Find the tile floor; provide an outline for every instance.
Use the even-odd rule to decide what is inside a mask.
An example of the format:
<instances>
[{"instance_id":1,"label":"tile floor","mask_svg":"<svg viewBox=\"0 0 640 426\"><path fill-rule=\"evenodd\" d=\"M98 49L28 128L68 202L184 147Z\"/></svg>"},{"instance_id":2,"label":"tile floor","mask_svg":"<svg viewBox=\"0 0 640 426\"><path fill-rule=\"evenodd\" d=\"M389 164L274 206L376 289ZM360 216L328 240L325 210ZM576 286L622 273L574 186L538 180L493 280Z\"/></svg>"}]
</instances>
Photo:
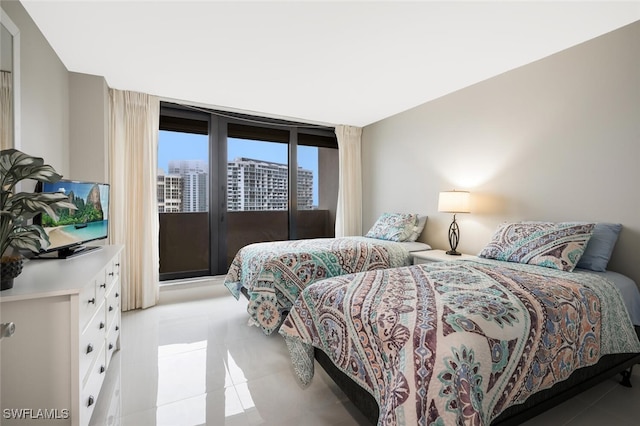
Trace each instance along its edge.
<instances>
[{"instance_id":1,"label":"tile floor","mask_svg":"<svg viewBox=\"0 0 640 426\"><path fill-rule=\"evenodd\" d=\"M204 425L333 425L370 425L364 417L318 365L313 382L305 389L296 381L284 343L279 335L265 336L257 328L247 326L246 302L235 300L221 284L223 279L216 277L210 281L162 288L160 302L156 307L123 313L122 322L121 349L115 354L92 419L92 425L123 425L130 426L162 425L177 426ZM640 414L640 366L634 372L632 389L622 387L612 378L527 422L526 426L549 425L637 425Z\"/></svg>"}]
</instances>

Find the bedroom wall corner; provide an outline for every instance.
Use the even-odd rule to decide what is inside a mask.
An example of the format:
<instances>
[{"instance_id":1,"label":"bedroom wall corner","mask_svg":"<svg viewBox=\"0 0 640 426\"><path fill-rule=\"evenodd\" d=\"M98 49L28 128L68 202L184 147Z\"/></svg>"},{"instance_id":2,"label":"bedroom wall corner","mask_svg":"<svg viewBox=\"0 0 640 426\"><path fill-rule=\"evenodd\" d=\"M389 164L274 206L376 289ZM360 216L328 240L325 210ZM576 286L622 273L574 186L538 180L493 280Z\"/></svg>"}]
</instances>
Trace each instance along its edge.
<instances>
[{"instance_id":1,"label":"bedroom wall corner","mask_svg":"<svg viewBox=\"0 0 640 426\"><path fill-rule=\"evenodd\" d=\"M640 119L640 22L636 22L548 57L476 84L365 127L362 139L363 185L363 229L370 227L381 212L390 211L427 213L429 219L421 239L437 248L448 248L447 231L452 215L437 212L438 191L463 188L472 192L472 213L457 215L461 231L459 250L476 255L488 241L498 224L505 220L597 221L622 223L624 227L613 254L610 268L628 275L640 285L640 199L637 188L640 177Z\"/></svg>"},{"instance_id":2,"label":"bedroom wall corner","mask_svg":"<svg viewBox=\"0 0 640 426\"><path fill-rule=\"evenodd\" d=\"M20 150L28 154L42 157L60 173L66 176L69 172L69 76L66 68L19 1L15 0L3 0L1 6L19 29L21 41L20 50L21 132Z\"/></svg>"}]
</instances>

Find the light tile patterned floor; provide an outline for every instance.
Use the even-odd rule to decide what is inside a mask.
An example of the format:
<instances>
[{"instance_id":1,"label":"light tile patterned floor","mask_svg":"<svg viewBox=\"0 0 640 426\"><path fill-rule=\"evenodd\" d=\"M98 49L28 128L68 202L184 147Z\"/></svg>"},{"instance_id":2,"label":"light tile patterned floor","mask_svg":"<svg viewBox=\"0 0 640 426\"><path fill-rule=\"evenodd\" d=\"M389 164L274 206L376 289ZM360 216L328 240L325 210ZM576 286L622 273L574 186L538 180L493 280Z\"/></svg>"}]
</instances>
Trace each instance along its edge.
<instances>
[{"instance_id":1,"label":"light tile patterned floor","mask_svg":"<svg viewBox=\"0 0 640 426\"><path fill-rule=\"evenodd\" d=\"M200 425L296 425L369 425L367 421L318 365L312 385L305 389L296 381L284 342L279 335L265 336L256 328L247 326L246 302L235 300L221 284L219 276L204 285L198 283L162 288L160 305L152 308L123 313L120 351L116 352L91 424L136 426L157 425L179 426ZM632 380L634 387L630 389L617 385L617 378L610 379L527 422L526 426L549 425L587 426L592 425L636 425L640 423L640 367L636 367Z\"/></svg>"}]
</instances>

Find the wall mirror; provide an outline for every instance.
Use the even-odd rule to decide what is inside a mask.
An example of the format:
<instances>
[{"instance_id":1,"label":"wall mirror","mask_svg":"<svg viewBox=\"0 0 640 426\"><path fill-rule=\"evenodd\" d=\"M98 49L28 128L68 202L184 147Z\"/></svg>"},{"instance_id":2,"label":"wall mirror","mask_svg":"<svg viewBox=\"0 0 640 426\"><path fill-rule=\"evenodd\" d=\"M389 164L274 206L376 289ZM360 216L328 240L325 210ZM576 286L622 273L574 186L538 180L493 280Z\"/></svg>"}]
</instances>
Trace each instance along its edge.
<instances>
[{"instance_id":1,"label":"wall mirror","mask_svg":"<svg viewBox=\"0 0 640 426\"><path fill-rule=\"evenodd\" d=\"M0 17L0 148L5 149L13 147L19 150L20 144L20 36L18 28L9 17L4 10L0 9L1 14Z\"/></svg>"}]
</instances>

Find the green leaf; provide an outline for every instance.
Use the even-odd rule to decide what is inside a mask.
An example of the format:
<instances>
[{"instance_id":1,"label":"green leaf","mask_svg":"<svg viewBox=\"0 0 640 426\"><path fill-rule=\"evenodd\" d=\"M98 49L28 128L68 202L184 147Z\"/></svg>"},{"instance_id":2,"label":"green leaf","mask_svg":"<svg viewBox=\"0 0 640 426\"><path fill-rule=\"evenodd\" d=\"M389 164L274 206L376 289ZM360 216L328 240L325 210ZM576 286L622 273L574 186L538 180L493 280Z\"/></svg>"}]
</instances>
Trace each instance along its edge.
<instances>
[{"instance_id":1,"label":"green leaf","mask_svg":"<svg viewBox=\"0 0 640 426\"><path fill-rule=\"evenodd\" d=\"M63 177L55 171L52 166L44 164L44 160L39 157L34 157L15 149L7 149L0 151L0 188L5 191L10 191L15 185L18 182L25 179L32 179L40 181L53 183L60 180Z\"/></svg>"},{"instance_id":2,"label":"green leaf","mask_svg":"<svg viewBox=\"0 0 640 426\"><path fill-rule=\"evenodd\" d=\"M68 196L61 193L31 193L21 192L11 197L5 208L9 210L14 216L24 216L24 219L28 219L39 213L43 212L57 220L57 215L54 209L60 209L64 208L72 210L76 210L76 206L68 201Z\"/></svg>"},{"instance_id":3,"label":"green leaf","mask_svg":"<svg viewBox=\"0 0 640 426\"><path fill-rule=\"evenodd\" d=\"M29 250L38 254L41 248L46 248L49 244L49 240L48 236L42 227L38 225L28 225L26 226L14 228L13 232L9 237L9 245L15 248Z\"/></svg>"}]
</instances>

